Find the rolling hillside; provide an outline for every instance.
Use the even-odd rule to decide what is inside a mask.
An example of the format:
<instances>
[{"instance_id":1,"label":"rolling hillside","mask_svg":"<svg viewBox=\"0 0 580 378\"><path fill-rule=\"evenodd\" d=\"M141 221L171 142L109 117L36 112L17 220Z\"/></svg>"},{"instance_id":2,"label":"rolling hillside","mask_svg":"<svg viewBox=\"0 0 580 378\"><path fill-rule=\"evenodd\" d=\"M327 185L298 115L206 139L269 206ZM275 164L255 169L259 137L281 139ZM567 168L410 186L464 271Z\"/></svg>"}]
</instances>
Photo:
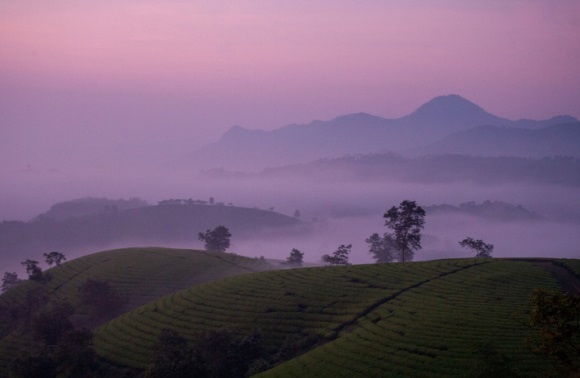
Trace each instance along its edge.
<instances>
[{"instance_id":1,"label":"rolling hillside","mask_svg":"<svg viewBox=\"0 0 580 378\"><path fill-rule=\"evenodd\" d=\"M523 346L523 340L531 334L513 314L527 312L530 297L534 288L556 289L558 285L550 274L530 261L494 261L478 264L472 260L446 260L418 263L299 269L261 273L232 278L192 288L147 304L108 323L97 330L95 345L100 355L116 364L140 369L148 366L152 357L152 346L162 328L171 327L192 341L208 328L237 327L248 332L256 326L263 331L266 348L273 353L289 339L298 338L311 347L307 352L262 373L264 377L325 376L331 374L342 377L458 376L469 370L476 362L477 356L474 350L478 341L490 340L503 352L518 362L516 367L527 376L549 367L546 362L530 354Z\"/></svg>"},{"instance_id":2,"label":"rolling hillside","mask_svg":"<svg viewBox=\"0 0 580 378\"><path fill-rule=\"evenodd\" d=\"M0 314L3 320L0 324L0 366L6 367L7 361L19 349L13 344L20 345L18 326L18 322L12 321L7 312L10 307L21 304L26 301L26 292L39 286L45 286L47 293L55 298L68 301L80 310L80 317L77 321L83 321L87 317L86 310L79 307L79 288L89 279L106 281L120 297L122 301L121 311L127 311L168 294L203 283L231 276L272 269L271 265L262 260L244 257L226 253L160 248L132 248L128 249L113 250L96 253L72 260L47 271L52 278L44 285L27 281L0 296Z\"/></svg>"},{"instance_id":3,"label":"rolling hillside","mask_svg":"<svg viewBox=\"0 0 580 378\"><path fill-rule=\"evenodd\" d=\"M514 369L524 376L543 376L551 367L547 361L530 353L523 341L533 333L523 324L533 289L559 289L559 278L552 275L552 266L579 273L579 260L488 260L454 259L423 262L274 270L264 261L227 254L185 250L145 248L101 252L68 262L50 271L52 279L45 284L51 295L75 302L79 286L89 278L107 280L125 301L124 313L95 329L94 347L107 376L138 374L151 364L157 339L163 329L172 329L194 344L209 331L229 329L241 334L259 331L263 341L262 359L252 366L252 374L261 377L333 376L340 377L430 377L465 376L482 360L476 349L481 342L489 342L512 361ZM5 322L0 334L0 371L29 341ZM0 296L0 308L23 301L26 289L36 284L28 282Z\"/></svg>"}]
</instances>

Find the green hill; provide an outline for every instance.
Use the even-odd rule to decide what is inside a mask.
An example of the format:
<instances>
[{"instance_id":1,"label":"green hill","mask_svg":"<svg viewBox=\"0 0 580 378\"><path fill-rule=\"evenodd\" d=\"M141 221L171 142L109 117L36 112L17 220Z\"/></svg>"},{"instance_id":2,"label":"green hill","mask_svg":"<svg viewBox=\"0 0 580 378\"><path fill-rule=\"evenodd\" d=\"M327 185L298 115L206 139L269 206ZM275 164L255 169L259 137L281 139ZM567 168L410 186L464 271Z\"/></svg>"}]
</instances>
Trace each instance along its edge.
<instances>
[{"instance_id":1,"label":"green hill","mask_svg":"<svg viewBox=\"0 0 580 378\"><path fill-rule=\"evenodd\" d=\"M173 329L195 346L206 338L209 331L227 330L240 337L259 332L263 348L259 362L250 366L252 374L261 377L332 376L341 377L402 377L465 376L484 359L478 347L484 343L493 346L499 355L508 358L521 376L542 376L551 366L547 361L529 352L523 341L535 333L523 324L534 288L559 289L559 280L551 266L578 272L580 260L493 260L454 259L423 262L273 270L265 261L228 254L155 248L143 248L102 252L71 261L49 271L52 278L44 285L51 295L68 300L77 307L81 317L88 315L78 300L79 287L89 278L108 281L124 301L123 314L103 323L94 330L94 346L105 376L136 375L148 368L154 359L156 342L163 329ZM17 322L3 322L0 332L0 371L6 368L17 352L32 342L21 334L15 325L25 326ZM38 284L27 282L0 296L0 308L27 301L25 291Z\"/></svg>"},{"instance_id":2,"label":"green hill","mask_svg":"<svg viewBox=\"0 0 580 378\"><path fill-rule=\"evenodd\" d=\"M222 279L229 276L239 275L274 268L265 261L226 253L160 248L134 248L107 251L96 253L72 260L45 272L51 277L46 283L24 282L0 296L0 314L2 321L0 325L0 370L14 354L17 349L13 343L20 344L19 322L10 314L17 308L27 303L27 291L43 288L50 297L68 301L77 308L76 321L83 325L87 324L88 311L79 304L79 289L89 279L107 282L120 298L122 304L119 312L127 311L165 295L209 281ZM99 319L89 319L88 325L98 324Z\"/></svg>"},{"instance_id":3,"label":"green hill","mask_svg":"<svg viewBox=\"0 0 580 378\"><path fill-rule=\"evenodd\" d=\"M557 284L550 274L532 262L494 260L478 265L472 260L443 260L429 262L300 269L266 272L230 278L190 288L147 304L108 323L96 330L95 345L100 356L118 365L142 369L152 362L152 347L163 327L174 329L191 341L195 341L205 330L235 326L246 333L257 327L263 332L265 345L270 354L276 354L291 338L308 351L261 374L266 377L324 376L331 374L341 377L460 376L477 362L476 342L489 341L515 360L520 371L528 375L546 368L546 362L530 354L522 344L530 332L513 313L525 314L534 288L557 289Z\"/></svg>"}]
</instances>

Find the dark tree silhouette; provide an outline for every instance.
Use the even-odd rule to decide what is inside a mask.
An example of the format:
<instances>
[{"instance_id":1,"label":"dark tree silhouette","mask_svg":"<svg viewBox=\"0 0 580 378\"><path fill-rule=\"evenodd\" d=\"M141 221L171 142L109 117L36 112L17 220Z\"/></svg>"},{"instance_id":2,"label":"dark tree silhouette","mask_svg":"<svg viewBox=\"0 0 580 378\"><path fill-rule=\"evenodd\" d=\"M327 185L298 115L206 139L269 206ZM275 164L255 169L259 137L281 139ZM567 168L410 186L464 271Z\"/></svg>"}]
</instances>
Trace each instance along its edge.
<instances>
[{"instance_id":1,"label":"dark tree silhouette","mask_svg":"<svg viewBox=\"0 0 580 378\"><path fill-rule=\"evenodd\" d=\"M21 263L25 268L30 280L37 281L43 280L42 279L42 269L38 266L39 262L34 260L26 259L25 261Z\"/></svg>"},{"instance_id":2,"label":"dark tree silhouette","mask_svg":"<svg viewBox=\"0 0 580 378\"><path fill-rule=\"evenodd\" d=\"M425 210L421 207L416 205L415 201L404 200L398 207L394 206L384 214L385 221L385 225L393 232L385 233L385 237L388 237L395 241L396 248L396 259L402 262L412 261L414 256L415 251L421 249L421 231L424 226Z\"/></svg>"},{"instance_id":3,"label":"dark tree silhouette","mask_svg":"<svg viewBox=\"0 0 580 378\"><path fill-rule=\"evenodd\" d=\"M479 239L476 240L470 237L468 237L459 242L461 247L473 249L476 253L476 258L491 258L494 248L493 244L488 244Z\"/></svg>"},{"instance_id":4,"label":"dark tree silhouette","mask_svg":"<svg viewBox=\"0 0 580 378\"><path fill-rule=\"evenodd\" d=\"M529 326L539 332L538 336L527 340L528 345L533 352L548 357L563 376L574 377L580 376L580 296L567 294L559 291L548 291L536 288L532 296L528 322Z\"/></svg>"},{"instance_id":5,"label":"dark tree silhouette","mask_svg":"<svg viewBox=\"0 0 580 378\"><path fill-rule=\"evenodd\" d=\"M57 267L58 266L64 261L66 261L66 259L65 255L60 252L55 251L51 251L53 252L43 254L45 258L46 263L51 267L54 263Z\"/></svg>"},{"instance_id":6,"label":"dark tree silhouette","mask_svg":"<svg viewBox=\"0 0 580 378\"><path fill-rule=\"evenodd\" d=\"M193 352L192 348L188 345L188 341L176 331L171 329L163 329L160 334L154 348L154 361L144 375L146 378L179 377L198 377L208 376L205 364L199 360L199 356Z\"/></svg>"},{"instance_id":7,"label":"dark tree silhouette","mask_svg":"<svg viewBox=\"0 0 580 378\"><path fill-rule=\"evenodd\" d=\"M205 249L209 251L214 251L225 252L230 245L230 237L232 236L228 229L224 225L219 225L213 230L208 229L205 233L199 232L197 238L205 243Z\"/></svg>"},{"instance_id":8,"label":"dark tree silhouette","mask_svg":"<svg viewBox=\"0 0 580 378\"><path fill-rule=\"evenodd\" d=\"M289 256L284 264L285 265L296 267L302 266L303 262L303 257L304 255L300 250L293 248Z\"/></svg>"},{"instance_id":9,"label":"dark tree silhouette","mask_svg":"<svg viewBox=\"0 0 580 378\"><path fill-rule=\"evenodd\" d=\"M1 289L2 293L7 291L21 282L21 279L19 279L17 273L13 272L5 272L4 276L2 279L2 284Z\"/></svg>"},{"instance_id":10,"label":"dark tree silhouette","mask_svg":"<svg viewBox=\"0 0 580 378\"><path fill-rule=\"evenodd\" d=\"M377 263L385 263L392 262L397 255L397 248L396 241L389 235L384 235L382 238L378 233L374 233L368 238L364 241L369 245L369 251L373 256Z\"/></svg>"},{"instance_id":11,"label":"dark tree silhouette","mask_svg":"<svg viewBox=\"0 0 580 378\"><path fill-rule=\"evenodd\" d=\"M350 265L348 261L349 256L352 246L351 244L347 245L343 245L345 244L339 246L337 250L331 255L326 254L322 256L322 261L327 263L330 265Z\"/></svg>"}]
</instances>

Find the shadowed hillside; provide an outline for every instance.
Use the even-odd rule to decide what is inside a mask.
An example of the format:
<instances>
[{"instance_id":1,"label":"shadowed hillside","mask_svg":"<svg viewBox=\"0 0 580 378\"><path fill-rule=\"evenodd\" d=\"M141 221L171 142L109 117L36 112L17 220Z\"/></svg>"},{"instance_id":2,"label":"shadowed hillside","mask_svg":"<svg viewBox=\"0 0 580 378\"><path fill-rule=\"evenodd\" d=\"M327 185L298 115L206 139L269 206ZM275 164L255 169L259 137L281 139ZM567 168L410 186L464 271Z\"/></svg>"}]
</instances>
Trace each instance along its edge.
<instances>
[{"instance_id":1,"label":"shadowed hillside","mask_svg":"<svg viewBox=\"0 0 580 378\"><path fill-rule=\"evenodd\" d=\"M274 268L264 260L244 257L226 253L160 248L133 248L100 252L69 261L44 273L48 279L42 282L26 281L0 296L0 360L0 371L4 370L12 357L22 348L26 348L26 337L22 338L22 330L26 328L25 316L18 316L23 305L27 304L31 292L41 292L52 301L66 301L78 309L72 319L79 325L92 328L115 316L163 296L177 291L207 282L231 276L272 269ZM89 279L107 283L113 291L119 297L118 306L109 313L95 315L90 307L81 303L80 289Z\"/></svg>"},{"instance_id":2,"label":"shadowed hillside","mask_svg":"<svg viewBox=\"0 0 580 378\"><path fill-rule=\"evenodd\" d=\"M79 250L84 251L117 246L146 245L194 245L197 240L197 233L221 225L227 226L232 234L234 241L254 236L277 232L286 233L298 232L304 224L296 218L283 215L272 211L221 205L157 205L121 210L110 211L59 220L45 214L29 222L5 221L0 223L0 250L10 251L10 254L2 254L0 262L5 264L14 263L33 255L55 250L65 253L65 255L77 254Z\"/></svg>"},{"instance_id":3,"label":"shadowed hillside","mask_svg":"<svg viewBox=\"0 0 580 378\"><path fill-rule=\"evenodd\" d=\"M50 279L42 283L26 282L0 296L0 306L4 320L0 339L0 366L6 368L19 351L30 347L26 321L5 322L12 312L6 310L27 302L32 289L43 284L49 296L70 301L77 309L76 319L92 316L78 299L79 287L89 279L108 281L123 301L123 314L96 328L94 343L99 362L96 372L102 376L137 376L151 365L157 352L155 346L163 329L170 329L192 345L202 342L221 342L221 348L236 348L236 340L253 340L255 354L237 358L235 367L246 369L246 374L267 377L323 376L330 373L338 377L430 377L461 376L472 372L483 362L477 348L481 341L490 342L500 355L509 357L504 367L525 376L543 375L552 369L548 361L531 354L522 341L534 333L523 322L534 289L558 290L561 277L554 275L560 268L578 272L578 260L537 260L455 259L424 262L293 269L258 272L273 268L260 259L249 259L229 254L182 250L146 248L102 252L68 262L50 271ZM230 353L225 349L208 355L219 360L219 353Z\"/></svg>"}]
</instances>

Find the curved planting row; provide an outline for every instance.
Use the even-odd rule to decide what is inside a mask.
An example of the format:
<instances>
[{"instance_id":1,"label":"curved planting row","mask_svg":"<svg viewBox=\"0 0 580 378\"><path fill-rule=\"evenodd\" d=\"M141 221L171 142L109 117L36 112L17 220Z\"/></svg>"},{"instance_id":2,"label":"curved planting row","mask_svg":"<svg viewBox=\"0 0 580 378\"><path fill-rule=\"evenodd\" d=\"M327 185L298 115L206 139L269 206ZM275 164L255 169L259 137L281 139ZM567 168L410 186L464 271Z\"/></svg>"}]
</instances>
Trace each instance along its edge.
<instances>
[{"instance_id":1,"label":"curved planting row","mask_svg":"<svg viewBox=\"0 0 580 378\"><path fill-rule=\"evenodd\" d=\"M72 260L47 271L50 278L45 285L49 292L74 304L78 295L79 289L88 279L95 279L107 282L127 302L133 306L146 303L161 296L201 283L234 275L273 268L268 264L256 259L242 257L230 254L167 248L127 248L96 253ZM28 283L0 296L0 304L17 302L22 300L27 287L32 283Z\"/></svg>"},{"instance_id":2,"label":"curved planting row","mask_svg":"<svg viewBox=\"0 0 580 378\"><path fill-rule=\"evenodd\" d=\"M514 367L524 376L531 376L547 367L547 363L530 354L523 344L530 331L523 323L533 288L557 289L557 284L548 273L529 262L494 261L434 279L399 295L358 320L356 324L341 332L335 340L261 374L260 377L322 376L349 377L403 377L464 376L477 363L481 363L482 356L476 352L481 343L488 343L514 361Z\"/></svg>"},{"instance_id":3,"label":"curved planting row","mask_svg":"<svg viewBox=\"0 0 580 378\"><path fill-rule=\"evenodd\" d=\"M560 260L555 260L557 263L564 266L573 272L580 280L580 259L558 259Z\"/></svg>"},{"instance_id":4,"label":"curved planting row","mask_svg":"<svg viewBox=\"0 0 580 378\"><path fill-rule=\"evenodd\" d=\"M162 248L130 248L100 252L85 256L66 262L59 266L46 271L44 275L49 278L40 283L29 281L24 282L0 296L0 372L21 349L26 349L28 342L25 333L26 324L11 315L17 308L19 313L26 307L28 292L35 289L40 289L54 299L66 300L77 308L77 315L86 316L86 309L79 305L79 290L88 279L104 281L118 294L122 302L122 310L128 310L168 294L202 283L223 278L272 268L269 264L260 260L224 253Z\"/></svg>"},{"instance_id":5,"label":"curved planting row","mask_svg":"<svg viewBox=\"0 0 580 378\"><path fill-rule=\"evenodd\" d=\"M108 323L95 331L95 346L99 355L119 365L144 368L152 361L152 348L163 327L173 329L192 341L209 329L232 327L247 331L258 328L263 331L266 347L274 352L291 336L300 335L304 336L313 335L330 338L345 324L360 316L385 298L414 285L472 265L474 260L443 260L438 261L415 263L296 269L260 273L229 278L219 281L190 288L147 304Z\"/></svg>"}]
</instances>

